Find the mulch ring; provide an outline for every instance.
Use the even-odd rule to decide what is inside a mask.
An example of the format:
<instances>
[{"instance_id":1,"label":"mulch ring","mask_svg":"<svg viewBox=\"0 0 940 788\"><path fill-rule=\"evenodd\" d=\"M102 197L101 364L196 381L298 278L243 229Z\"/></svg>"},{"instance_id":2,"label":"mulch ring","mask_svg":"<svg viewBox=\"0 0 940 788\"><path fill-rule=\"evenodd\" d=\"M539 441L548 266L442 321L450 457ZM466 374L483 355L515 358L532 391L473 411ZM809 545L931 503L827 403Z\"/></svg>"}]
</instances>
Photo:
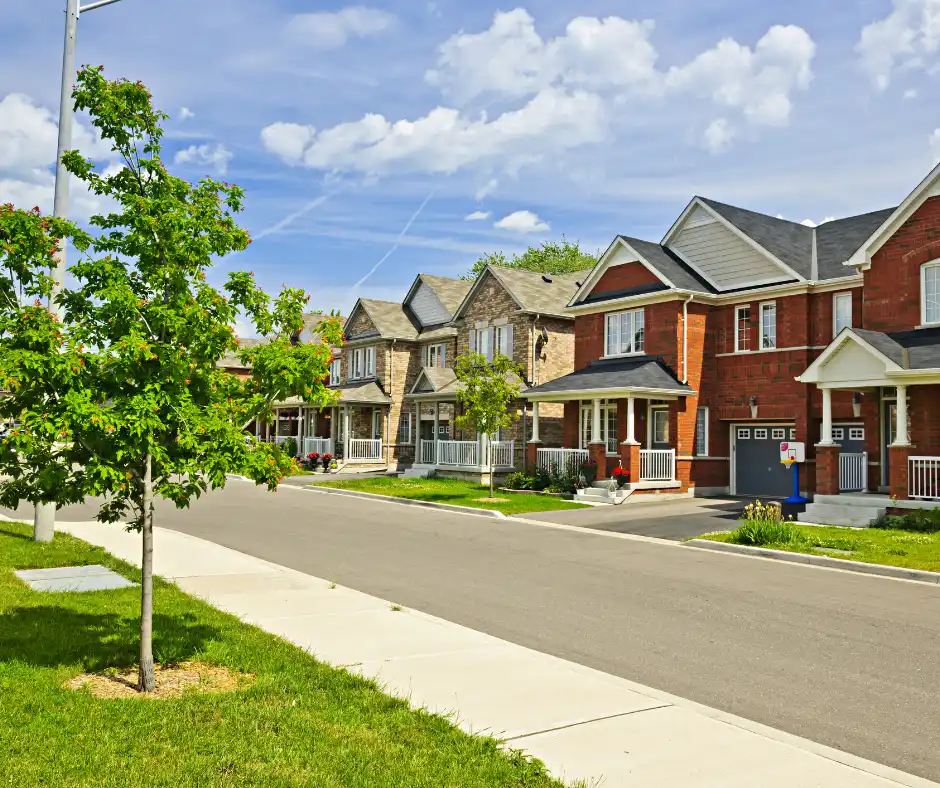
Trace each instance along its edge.
<instances>
[{"instance_id":1,"label":"mulch ring","mask_svg":"<svg viewBox=\"0 0 940 788\"><path fill-rule=\"evenodd\" d=\"M123 670L109 669L101 672L81 674L66 682L65 688L73 690L87 689L98 699L119 699L134 698L158 700L181 697L186 692L207 693L220 693L237 691L251 685L255 675L242 673L222 667L196 662L183 662L165 666L155 665L156 689L149 693L141 692L138 687L138 672L137 667Z\"/></svg>"}]
</instances>

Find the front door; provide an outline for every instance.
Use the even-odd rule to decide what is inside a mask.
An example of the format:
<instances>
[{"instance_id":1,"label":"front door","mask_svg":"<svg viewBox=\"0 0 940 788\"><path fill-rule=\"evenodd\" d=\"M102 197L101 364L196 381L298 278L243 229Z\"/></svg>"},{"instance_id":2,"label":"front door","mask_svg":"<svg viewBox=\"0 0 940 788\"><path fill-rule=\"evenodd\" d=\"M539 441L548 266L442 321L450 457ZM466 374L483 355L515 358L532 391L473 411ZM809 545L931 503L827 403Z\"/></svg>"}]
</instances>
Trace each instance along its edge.
<instances>
[{"instance_id":1,"label":"front door","mask_svg":"<svg viewBox=\"0 0 940 788\"><path fill-rule=\"evenodd\" d=\"M655 408L651 409L650 428L651 432L650 443L652 449L668 449L672 448L670 443L669 426L669 412L668 408Z\"/></svg>"},{"instance_id":2,"label":"front door","mask_svg":"<svg viewBox=\"0 0 940 788\"><path fill-rule=\"evenodd\" d=\"M372 440L380 440L382 437L382 429L383 415L381 410L373 410L372 429Z\"/></svg>"}]
</instances>

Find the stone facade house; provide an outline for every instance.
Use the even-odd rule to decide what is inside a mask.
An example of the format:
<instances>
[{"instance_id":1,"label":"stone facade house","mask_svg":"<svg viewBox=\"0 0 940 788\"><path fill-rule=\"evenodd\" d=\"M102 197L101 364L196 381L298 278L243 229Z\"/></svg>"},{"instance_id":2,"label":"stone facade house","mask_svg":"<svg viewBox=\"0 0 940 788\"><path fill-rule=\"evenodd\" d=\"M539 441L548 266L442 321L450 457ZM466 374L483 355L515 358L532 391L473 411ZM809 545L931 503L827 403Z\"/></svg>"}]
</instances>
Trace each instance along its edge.
<instances>
[{"instance_id":1,"label":"stone facade house","mask_svg":"<svg viewBox=\"0 0 940 788\"><path fill-rule=\"evenodd\" d=\"M810 227L696 196L659 243L618 235L563 311L575 321L574 372L531 388L524 396L536 405L529 450L532 463L580 465L589 455L597 462L599 479L619 465L629 470L635 491L716 492L784 498L793 488L792 471L780 462L782 444L804 444L806 460L799 464L803 491L817 494L816 506L843 506L858 493L867 493L865 516L886 507L879 490L901 499L940 500L940 166L897 206ZM562 440L542 428L542 415L549 408L564 408ZM817 509L817 516L831 519L835 512Z\"/></svg>"}]
</instances>

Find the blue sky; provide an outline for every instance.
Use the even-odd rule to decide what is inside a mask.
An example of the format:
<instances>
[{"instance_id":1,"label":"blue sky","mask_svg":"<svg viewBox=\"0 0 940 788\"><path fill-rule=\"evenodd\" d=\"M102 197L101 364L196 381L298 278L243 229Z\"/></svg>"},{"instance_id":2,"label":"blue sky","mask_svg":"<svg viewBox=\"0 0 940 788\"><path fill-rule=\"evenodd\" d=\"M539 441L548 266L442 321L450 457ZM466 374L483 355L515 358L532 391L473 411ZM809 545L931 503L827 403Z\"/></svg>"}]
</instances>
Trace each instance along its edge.
<instances>
[{"instance_id":1,"label":"blue sky","mask_svg":"<svg viewBox=\"0 0 940 788\"><path fill-rule=\"evenodd\" d=\"M799 221L817 221L890 206L902 199L940 157L940 0L792 0L785 4L713 0L692 14L687 0L476 3L441 0L363 5L291 0L124 0L82 16L78 38L78 62L104 64L107 74L146 81L158 105L170 113L165 158L184 178L221 173L248 191L242 222L257 240L248 251L224 262L217 279L232 266L254 270L264 287L304 286L317 307L348 309L357 296L399 299L417 272L459 276L484 251L515 251L565 234L591 250L604 249L618 232L658 241L695 193ZM0 200L50 209L64 0L4 0L0 45ZM82 220L97 208L93 199L73 188L73 218ZM87 132L78 128L75 144L109 161Z\"/></svg>"}]
</instances>

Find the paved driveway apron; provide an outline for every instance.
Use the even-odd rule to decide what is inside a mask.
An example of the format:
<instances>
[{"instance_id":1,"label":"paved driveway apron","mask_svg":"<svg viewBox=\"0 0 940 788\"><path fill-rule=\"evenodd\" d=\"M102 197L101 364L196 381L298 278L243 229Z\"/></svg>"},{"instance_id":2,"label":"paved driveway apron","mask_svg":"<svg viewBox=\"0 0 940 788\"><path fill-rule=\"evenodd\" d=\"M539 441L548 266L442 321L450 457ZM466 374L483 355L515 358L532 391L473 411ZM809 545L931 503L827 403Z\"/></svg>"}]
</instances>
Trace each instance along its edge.
<instances>
[{"instance_id":1,"label":"paved driveway apron","mask_svg":"<svg viewBox=\"0 0 940 788\"><path fill-rule=\"evenodd\" d=\"M530 519L623 533L647 536L679 541L698 536L704 533L733 530L747 501L738 499L688 499L645 502L627 502L618 506L597 506L587 509L538 513L523 516Z\"/></svg>"},{"instance_id":2,"label":"paved driveway apron","mask_svg":"<svg viewBox=\"0 0 940 788\"><path fill-rule=\"evenodd\" d=\"M922 776L940 781L940 706L934 673L940 632L940 587L693 550L674 544L622 539L580 531L423 510L299 489L267 493L245 482L233 482L227 490L207 496L183 512L161 503L157 515L158 525L185 532L529 647L637 681ZM87 505L63 513L62 519L87 520Z\"/></svg>"}]
</instances>

